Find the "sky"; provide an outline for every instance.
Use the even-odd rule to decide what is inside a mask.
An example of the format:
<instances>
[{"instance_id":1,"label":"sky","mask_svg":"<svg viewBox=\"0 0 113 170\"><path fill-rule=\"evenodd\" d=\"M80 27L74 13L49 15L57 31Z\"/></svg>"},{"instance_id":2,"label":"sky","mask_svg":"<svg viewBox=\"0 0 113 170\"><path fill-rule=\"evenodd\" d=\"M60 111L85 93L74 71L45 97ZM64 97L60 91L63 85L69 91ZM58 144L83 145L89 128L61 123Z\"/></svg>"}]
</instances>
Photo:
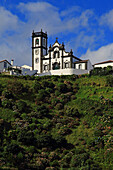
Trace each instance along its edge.
<instances>
[{"instance_id":1,"label":"sky","mask_svg":"<svg viewBox=\"0 0 113 170\"><path fill-rule=\"evenodd\" d=\"M38 32L42 29L45 33L46 30L48 34L48 46L55 43L56 37L58 37L59 44L60 43L64 42L67 53L72 49L75 56L82 59L88 59L94 64L100 62L109 60L113 60L113 0L52 0L0 0L0 60L6 59L10 62L14 58L14 64L20 66L26 64L32 66L32 45L31 38L33 30Z\"/></svg>"}]
</instances>

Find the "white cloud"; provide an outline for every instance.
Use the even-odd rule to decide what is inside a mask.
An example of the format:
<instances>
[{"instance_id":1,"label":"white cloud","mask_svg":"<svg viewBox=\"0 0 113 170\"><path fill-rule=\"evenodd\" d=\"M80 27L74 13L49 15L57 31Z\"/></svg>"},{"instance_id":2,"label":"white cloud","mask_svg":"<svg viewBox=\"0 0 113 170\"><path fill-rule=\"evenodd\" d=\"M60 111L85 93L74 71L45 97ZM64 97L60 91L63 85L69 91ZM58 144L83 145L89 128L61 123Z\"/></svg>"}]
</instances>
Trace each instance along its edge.
<instances>
[{"instance_id":1,"label":"white cloud","mask_svg":"<svg viewBox=\"0 0 113 170\"><path fill-rule=\"evenodd\" d=\"M101 16L99 21L100 25L104 26L102 25L107 26L112 30L113 28L113 9L111 10L107 13Z\"/></svg>"},{"instance_id":2,"label":"white cloud","mask_svg":"<svg viewBox=\"0 0 113 170\"><path fill-rule=\"evenodd\" d=\"M15 30L17 29L18 20L18 17L14 15L9 11L5 9L2 7L0 7L0 22L1 20L0 25L0 36L7 28L7 31L10 30L8 31Z\"/></svg>"},{"instance_id":3,"label":"white cloud","mask_svg":"<svg viewBox=\"0 0 113 170\"><path fill-rule=\"evenodd\" d=\"M56 10L54 11L59 10L57 8L48 3L44 2L33 2L31 3L26 3L28 4L22 3L20 3L18 7L21 11L22 12L24 13L25 11L34 12L32 13L39 12L43 12L47 10L47 9L50 10Z\"/></svg>"},{"instance_id":4,"label":"white cloud","mask_svg":"<svg viewBox=\"0 0 113 170\"><path fill-rule=\"evenodd\" d=\"M109 60L113 60L113 43L109 44L105 46L102 46L102 47L95 51L91 51L89 48L86 53L87 54L82 55L81 58L82 59L90 59L90 60L92 63L93 64L100 62Z\"/></svg>"},{"instance_id":5,"label":"white cloud","mask_svg":"<svg viewBox=\"0 0 113 170\"><path fill-rule=\"evenodd\" d=\"M71 17L76 13L74 12L79 13L81 12L81 8L78 6L74 6L70 8L63 11L61 11L60 15L63 17L69 16L67 17L71 16Z\"/></svg>"},{"instance_id":6,"label":"white cloud","mask_svg":"<svg viewBox=\"0 0 113 170\"><path fill-rule=\"evenodd\" d=\"M80 29L88 27L89 22L88 24L89 18L91 18L93 14L94 13L90 10L86 10L80 13L79 16L76 16L74 12L74 11L79 10L79 7L74 7L66 11L65 10L60 13L60 11L54 6L48 3L44 2L39 2L35 3L26 3L28 4L20 3L21 4L17 7L21 10L20 11L24 13L26 17L28 22L27 23L28 25L32 25L34 28L38 30L42 27L48 31L49 35L52 35L57 34L61 32L71 31L74 32L79 30ZM73 12L73 16L72 18L72 14ZM63 15L63 19L62 17ZM64 15L65 14L67 15Z\"/></svg>"}]
</instances>

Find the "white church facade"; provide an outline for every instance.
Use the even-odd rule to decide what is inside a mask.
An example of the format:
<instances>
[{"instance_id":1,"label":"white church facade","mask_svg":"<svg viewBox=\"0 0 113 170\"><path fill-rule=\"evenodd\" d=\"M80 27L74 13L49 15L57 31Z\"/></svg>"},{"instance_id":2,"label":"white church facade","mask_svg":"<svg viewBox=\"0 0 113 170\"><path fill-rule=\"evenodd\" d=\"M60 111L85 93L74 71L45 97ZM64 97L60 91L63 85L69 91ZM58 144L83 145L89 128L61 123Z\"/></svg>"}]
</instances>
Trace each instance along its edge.
<instances>
[{"instance_id":1,"label":"white church facade","mask_svg":"<svg viewBox=\"0 0 113 170\"><path fill-rule=\"evenodd\" d=\"M50 45L48 50L47 46L47 42L48 36L47 38L47 33L42 32L42 30L39 32L32 32L32 70L37 70L37 73L39 76L44 75L67 75L76 74L76 75L89 73L89 71L93 69L92 65L90 61L91 60L82 60L74 56L72 50L70 52L66 52L65 49L64 43L60 44L59 43L57 39L57 37L55 42L52 46Z\"/></svg>"}]
</instances>

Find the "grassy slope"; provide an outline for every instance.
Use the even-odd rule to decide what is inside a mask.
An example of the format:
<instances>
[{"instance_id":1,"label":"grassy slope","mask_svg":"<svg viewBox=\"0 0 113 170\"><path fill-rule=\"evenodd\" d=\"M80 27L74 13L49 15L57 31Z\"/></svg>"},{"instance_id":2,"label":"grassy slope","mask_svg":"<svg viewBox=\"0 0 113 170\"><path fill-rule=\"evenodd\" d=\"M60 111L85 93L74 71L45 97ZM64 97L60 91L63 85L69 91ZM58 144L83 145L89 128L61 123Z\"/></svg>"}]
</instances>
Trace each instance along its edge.
<instances>
[{"instance_id":1,"label":"grassy slope","mask_svg":"<svg viewBox=\"0 0 113 170\"><path fill-rule=\"evenodd\" d=\"M68 80L72 83L72 87L76 83L78 90L71 90L72 94L76 97L68 101L64 104L64 108L60 109L56 109L56 104L53 105L52 109L49 110L49 114L53 117L45 117L37 119L39 123L34 123L38 126L42 125L45 129L53 135L53 136L66 127L71 130L71 132L63 135L67 141L69 143L73 145L73 149L67 149L67 154L69 154L71 150L74 158L74 155L78 156L78 155L82 156L81 151L77 155L76 150L84 150L84 153L88 153L90 155L88 159L92 163L83 163L79 162L78 164L74 164L70 157L68 161L68 165L66 165L65 160L65 148L64 151L56 148L55 152L58 153L62 164L58 163L57 157L47 166L52 167L56 167L57 169L61 168L76 168L80 169L81 167L88 169L88 166L93 169L92 167L99 169L108 169L113 167L112 158L113 160L112 151L112 140L110 141L112 137L113 133L112 123L113 109L113 103L112 105L113 97L113 87L107 86L106 77L93 76L91 77L82 77L75 80ZM30 108L28 115L33 118L35 116L31 116L31 111L35 110L37 106L34 99L36 100L37 94L29 92L29 95L26 93L21 94L16 100L22 100L27 103ZM1 106L0 111L0 118L10 122L15 122L15 112L8 108L5 108ZM32 89L33 84L35 80L29 80L17 79L16 81L22 83L24 87L29 87L27 88ZM0 84L2 85L2 89L4 89L8 86L9 80L13 82L15 79L0 77ZM65 107L69 107L78 109L80 116L76 116L68 115L68 111L66 111ZM20 141L19 145L24 148L28 150L29 146L24 145ZM35 157L31 157L31 165L36 163ZM58 122L54 124L52 119L56 119L56 114ZM53 81L56 86L60 82L56 81L57 80ZM66 119L73 119L70 122L66 123ZM41 154L43 151L40 149L35 148L38 153L38 149ZM23 119L20 114L19 118L19 121ZM49 155L55 149L53 149L47 154ZM55 87L53 93L54 98L55 96ZM49 77L46 81L51 81ZM52 104L47 102L47 106ZM24 118L24 119L27 123L27 118ZM57 161L56 166L54 162L54 161ZM58 81L62 81L60 77ZM51 95L48 99L52 99ZM41 168L37 163L37 167ZM47 125L52 122L52 125ZM40 80L41 84L43 80ZM56 126L62 126L59 128ZM63 81L65 82L65 77ZM28 121L30 126L30 121ZM61 93L58 95L61 96ZM103 99L100 97L103 96ZM108 101L111 100L111 103ZM4 146L7 144L3 144ZM71 123L74 122L74 124ZM35 130L36 126L34 129Z\"/></svg>"}]
</instances>

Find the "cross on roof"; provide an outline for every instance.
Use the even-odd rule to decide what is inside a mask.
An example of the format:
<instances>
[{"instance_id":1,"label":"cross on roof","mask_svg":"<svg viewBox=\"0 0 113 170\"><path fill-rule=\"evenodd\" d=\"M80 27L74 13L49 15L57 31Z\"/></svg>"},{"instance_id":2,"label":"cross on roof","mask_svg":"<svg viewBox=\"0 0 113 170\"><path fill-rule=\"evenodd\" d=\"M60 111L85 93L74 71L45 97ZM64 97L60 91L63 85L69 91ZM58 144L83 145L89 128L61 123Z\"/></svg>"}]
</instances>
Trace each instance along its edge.
<instances>
[{"instance_id":1,"label":"cross on roof","mask_svg":"<svg viewBox=\"0 0 113 170\"><path fill-rule=\"evenodd\" d=\"M58 37L56 37L56 42L58 42Z\"/></svg>"}]
</instances>

